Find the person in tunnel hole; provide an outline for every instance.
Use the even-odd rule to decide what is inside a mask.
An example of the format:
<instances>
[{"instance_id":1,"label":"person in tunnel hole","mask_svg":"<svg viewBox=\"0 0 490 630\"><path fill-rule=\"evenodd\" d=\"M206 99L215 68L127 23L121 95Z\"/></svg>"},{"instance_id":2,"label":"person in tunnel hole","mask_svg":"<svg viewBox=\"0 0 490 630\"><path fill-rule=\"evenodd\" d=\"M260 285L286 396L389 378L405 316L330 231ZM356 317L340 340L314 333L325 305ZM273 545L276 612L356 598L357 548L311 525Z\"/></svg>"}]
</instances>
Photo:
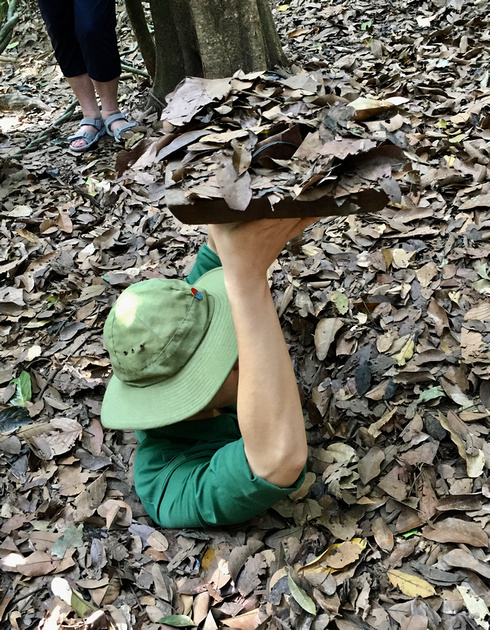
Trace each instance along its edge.
<instances>
[{"instance_id":1,"label":"person in tunnel hole","mask_svg":"<svg viewBox=\"0 0 490 630\"><path fill-rule=\"evenodd\" d=\"M303 415L294 372L267 280L267 271L286 243L314 219L265 220L209 226L208 243L199 250L194 267L185 280L155 278L136 283L123 291L111 310L104 328L104 339L114 370L103 401L101 417L103 425L109 429L135 430L139 443L134 466L135 489L145 509L154 521L167 528L218 526L242 522L265 510L300 486L304 478L307 447Z\"/></svg>"}]
</instances>

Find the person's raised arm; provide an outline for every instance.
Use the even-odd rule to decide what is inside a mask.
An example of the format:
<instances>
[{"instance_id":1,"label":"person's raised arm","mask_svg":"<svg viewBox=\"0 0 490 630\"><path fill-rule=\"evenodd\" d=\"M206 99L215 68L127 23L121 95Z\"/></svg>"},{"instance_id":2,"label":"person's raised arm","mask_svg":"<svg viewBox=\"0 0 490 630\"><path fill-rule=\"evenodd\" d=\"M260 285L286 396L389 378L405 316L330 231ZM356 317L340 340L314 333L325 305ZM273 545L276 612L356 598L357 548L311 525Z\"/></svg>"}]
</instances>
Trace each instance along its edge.
<instances>
[{"instance_id":1,"label":"person's raised arm","mask_svg":"<svg viewBox=\"0 0 490 630\"><path fill-rule=\"evenodd\" d=\"M238 343L238 367L239 371L237 413L247 459L252 473L277 486L288 487L294 484L303 469L308 454L302 410L294 372L267 281L267 271L286 243L314 220L312 219L263 220L237 224L209 225L210 241L221 259Z\"/></svg>"}]
</instances>

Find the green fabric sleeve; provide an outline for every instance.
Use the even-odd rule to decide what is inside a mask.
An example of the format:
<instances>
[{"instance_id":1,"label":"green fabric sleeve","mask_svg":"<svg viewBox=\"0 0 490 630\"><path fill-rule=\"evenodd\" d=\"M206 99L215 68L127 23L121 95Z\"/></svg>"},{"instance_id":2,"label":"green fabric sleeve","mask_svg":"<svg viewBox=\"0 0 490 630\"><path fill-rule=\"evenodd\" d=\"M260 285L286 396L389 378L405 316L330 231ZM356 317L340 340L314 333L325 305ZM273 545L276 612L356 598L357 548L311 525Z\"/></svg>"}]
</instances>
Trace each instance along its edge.
<instances>
[{"instance_id":1,"label":"green fabric sleeve","mask_svg":"<svg viewBox=\"0 0 490 630\"><path fill-rule=\"evenodd\" d=\"M140 463L144 463L145 474L135 474L136 490L146 510L154 521L167 528L221 526L243 522L265 510L298 488L304 480L304 469L294 486L287 488L278 487L251 473L245 454L242 439L235 440L224 445L202 442L174 456L167 464L162 466L162 457L157 440L145 440L139 447L135 463L135 470L143 470Z\"/></svg>"},{"instance_id":2,"label":"green fabric sleeve","mask_svg":"<svg viewBox=\"0 0 490 630\"><path fill-rule=\"evenodd\" d=\"M194 266L185 280L187 283L192 284L198 280L203 274L217 267L221 267L221 262L218 256L205 244L199 249Z\"/></svg>"}]
</instances>

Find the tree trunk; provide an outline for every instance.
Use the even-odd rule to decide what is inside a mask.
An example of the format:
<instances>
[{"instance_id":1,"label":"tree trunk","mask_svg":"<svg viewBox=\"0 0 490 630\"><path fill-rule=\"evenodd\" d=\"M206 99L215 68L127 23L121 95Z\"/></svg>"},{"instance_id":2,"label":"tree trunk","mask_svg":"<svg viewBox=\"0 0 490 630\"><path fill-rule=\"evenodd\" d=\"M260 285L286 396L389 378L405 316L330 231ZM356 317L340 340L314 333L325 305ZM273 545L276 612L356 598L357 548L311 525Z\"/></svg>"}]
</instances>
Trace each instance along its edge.
<instances>
[{"instance_id":1,"label":"tree trunk","mask_svg":"<svg viewBox=\"0 0 490 630\"><path fill-rule=\"evenodd\" d=\"M156 66L153 94L157 102L163 107L165 97L185 76L203 76L209 78L226 77L241 69L246 72L271 68L286 62L267 0L149 0L155 32Z\"/></svg>"},{"instance_id":2,"label":"tree trunk","mask_svg":"<svg viewBox=\"0 0 490 630\"><path fill-rule=\"evenodd\" d=\"M156 61L155 47L152 36L149 30L141 0L125 0L127 12L141 53L147 70L151 77L154 78Z\"/></svg>"},{"instance_id":3,"label":"tree trunk","mask_svg":"<svg viewBox=\"0 0 490 630\"><path fill-rule=\"evenodd\" d=\"M270 7L269 0L256 0L258 9L266 53L267 65L267 69L271 69L277 66L283 66L289 63L283 51L280 39L278 34L276 28Z\"/></svg>"},{"instance_id":4,"label":"tree trunk","mask_svg":"<svg viewBox=\"0 0 490 630\"><path fill-rule=\"evenodd\" d=\"M187 76L203 76L203 69L200 60L197 39L189 4L189 0L150 0L150 6L154 27L156 55L156 67L152 95L159 106L164 107L165 96L174 89L179 82Z\"/></svg>"}]
</instances>

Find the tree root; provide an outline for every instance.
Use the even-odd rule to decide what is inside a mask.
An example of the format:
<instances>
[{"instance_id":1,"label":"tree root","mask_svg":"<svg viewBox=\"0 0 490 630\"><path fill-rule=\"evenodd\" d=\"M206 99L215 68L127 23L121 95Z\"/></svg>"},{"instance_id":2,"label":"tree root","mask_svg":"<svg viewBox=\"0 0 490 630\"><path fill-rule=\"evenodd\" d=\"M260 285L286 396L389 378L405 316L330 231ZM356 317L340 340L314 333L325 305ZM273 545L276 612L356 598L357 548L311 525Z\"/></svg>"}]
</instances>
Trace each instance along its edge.
<instances>
[{"instance_id":1,"label":"tree root","mask_svg":"<svg viewBox=\"0 0 490 630\"><path fill-rule=\"evenodd\" d=\"M13 30L21 15L17 13L10 19L6 22L0 31L0 54L4 52L8 45L10 41L12 36Z\"/></svg>"},{"instance_id":2,"label":"tree root","mask_svg":"<svg viewBox=\"0 0 490 630\"><path fill-rule=\"evenodd\" d=\"M41 144L49 139L53 130L62 123L70 119L79 101L75 98L66 109L63 114L38 136L35 138L25 147L9 157L11 159L17 159L34 150Z\"/></svg>"},{"instance_id":3,"label":"tree root","mask_svg":"<svg viewBox=\"0 0 490 630\"><path fill-rule=\"evenodd\" d=\"M164 109L167 105L163 102L150 90L149 94L150 100L153 100L157 105L160 111Z\"/></svg>"},{"instance_id":4,"label":"tree root","mask_svg":"<svg viewBox=\"0 0 490 630\"><path fill-rule=\"evenodd\" d=\"M151 78L149 73L147 71L136 68L127 64L121 63L121 69L127 72L147 78Z\"/></svg>"},{"instance_id":5,"label":"tree root","mask_svg":"<svg viewBox=\"0 0 490 630\"><path fill-rule=\"evenodd\" d=\"M7 19L5 23L0 30L0 54L4 52L10 42L13 32L13 30L20 17L20 13L17 12L17 8L18 0L12 0L9 4L7 15Z\"/></svg>"}]
</instances>

